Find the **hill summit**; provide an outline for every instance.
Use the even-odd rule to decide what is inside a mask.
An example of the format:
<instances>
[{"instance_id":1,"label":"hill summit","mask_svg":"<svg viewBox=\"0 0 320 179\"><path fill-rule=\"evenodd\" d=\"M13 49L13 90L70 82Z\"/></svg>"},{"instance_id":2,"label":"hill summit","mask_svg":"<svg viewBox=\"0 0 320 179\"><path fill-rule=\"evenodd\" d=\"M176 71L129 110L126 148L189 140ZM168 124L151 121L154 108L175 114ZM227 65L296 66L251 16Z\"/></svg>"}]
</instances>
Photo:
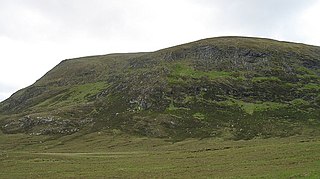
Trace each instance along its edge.
<instances>
[{"instance_id":1,"label":"hill summit","mask_svg":"<svg viewBox=\"0 0 320 179\"><path fill-rule=\"evenodd\" d=\"M66 135L82 131L90 133L103 130L113 132L119 131L134 135L167 138L178 140L189 138L219 137L229 139L251 139L257 137L283 137L302 134L311 135L319 135L320 123L320 47L303 44L284 42L269 39L242 37L216 37L197 41L153 52L101 55L64 60L36 82L29 87L19 90L6 100L0 103L0 129L4 134L17 133L27 133L31 135Z\"/></svg>"}]
</instances>

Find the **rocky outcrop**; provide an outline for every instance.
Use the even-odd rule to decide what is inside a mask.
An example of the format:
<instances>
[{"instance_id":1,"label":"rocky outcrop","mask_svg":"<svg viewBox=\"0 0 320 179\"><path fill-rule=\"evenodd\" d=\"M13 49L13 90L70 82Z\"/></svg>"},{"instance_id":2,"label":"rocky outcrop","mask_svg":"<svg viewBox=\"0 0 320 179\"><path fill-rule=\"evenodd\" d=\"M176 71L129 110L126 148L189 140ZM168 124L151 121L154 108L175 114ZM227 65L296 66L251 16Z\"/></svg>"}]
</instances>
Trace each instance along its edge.
<instances>
[{"instance_id":1,"label":"rocky outcrop","mask_svg":"<svg viewBox=\"0 0 320 179\"><path fill-rule=\"evenodd\" d=\"M7 120L2 124L0 128L2 132L6 134L19 133L27 133L31 135L41 135L62 134L71 134L76 132L86 125L93 122L93 120L89 119L75 120L61 119L49 116L50 117L37 117L33 118L29 116L24 117L17 120Z\"/></svg>"}]
</instances>

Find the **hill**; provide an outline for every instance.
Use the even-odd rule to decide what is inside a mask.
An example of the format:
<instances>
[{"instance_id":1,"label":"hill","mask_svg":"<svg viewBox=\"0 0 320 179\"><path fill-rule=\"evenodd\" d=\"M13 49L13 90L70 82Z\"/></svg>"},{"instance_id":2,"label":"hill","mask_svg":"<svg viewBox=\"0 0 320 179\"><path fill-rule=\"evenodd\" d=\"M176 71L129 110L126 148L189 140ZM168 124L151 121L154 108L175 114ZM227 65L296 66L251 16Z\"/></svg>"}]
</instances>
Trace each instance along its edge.
<instances>
[{"instance_id":1,"label":"hill","mask_svg":"<svg viewBox=\"0 0 320 179\"><path fill-rule=\"evenodd\" d=\"M297 135L318 136L320 127L320 47L303 44L284 42L268 39L241 37L220 37L201 40L153 52L103 55L86 57L64 60L36 82L29 87L19 90L6 100L0 103L0 129L5 134L26 133L32 135L51 135L62 136L77 133L90 133L102 131L121 132L131 135L139 136L158 137L176 141L188 138L202 138L213 137L236 140L257 138L282 137Z\"/></svg>"}]
</instances>

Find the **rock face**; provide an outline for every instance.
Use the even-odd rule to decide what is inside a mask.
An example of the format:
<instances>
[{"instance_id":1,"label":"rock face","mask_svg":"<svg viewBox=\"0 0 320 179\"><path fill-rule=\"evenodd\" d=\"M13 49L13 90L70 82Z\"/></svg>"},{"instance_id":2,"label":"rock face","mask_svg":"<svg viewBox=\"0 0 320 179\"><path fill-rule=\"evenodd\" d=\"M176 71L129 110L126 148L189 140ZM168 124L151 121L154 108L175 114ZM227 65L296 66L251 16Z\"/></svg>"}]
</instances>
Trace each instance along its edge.
<instances>
[{"instance_id":1,"label":"rock face","mask_svg":"<svg viewBox=\"0 0 320 179\"><path fill-rule=\"evenodd\" d=\"M137 135L181 139L189 137L221 137L235 139L250 139L256 137L269 137L278 136L282 137L299 134L318 135L320 126L320 48L308 45L276 41L267 39L234 37L223 37L202 40L148 53L122 54L114 54L73 59L63 61L46 74L34 84L17 92L8 99L0 103L0 118L1 130L5 133L14 133L23 132L33 134L68 134L83 130L93 131L106 130L119 130Z\"/></svg>"},{"instance_id":2,"label":"rock face","mask_svg":"<svg viewBox=\"0 0 320 179\"><path fill-rule=\"evenodd\" d=\"M31 118L30 116L26 116L16 120L7 120L3 126L1 126L1 130L5 133L16 133L23 132L28 133L32 135L37 135L58 134L70 134L74 133L78 131L86 125L93 122L93 120L89 120L89 119L73 121L64 119L58 119L54 117L43 117Z\"/></svg>"}]
</instances>

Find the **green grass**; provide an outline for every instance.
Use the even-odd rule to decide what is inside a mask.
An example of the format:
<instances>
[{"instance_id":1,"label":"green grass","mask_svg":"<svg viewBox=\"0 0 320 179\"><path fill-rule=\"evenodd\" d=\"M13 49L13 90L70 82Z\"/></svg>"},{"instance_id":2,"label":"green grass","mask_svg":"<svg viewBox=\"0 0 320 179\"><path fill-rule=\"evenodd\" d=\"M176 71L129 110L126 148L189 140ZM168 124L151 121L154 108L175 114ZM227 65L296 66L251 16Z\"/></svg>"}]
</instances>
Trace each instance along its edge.
<instances>
[{"instance_id":1,"label":"green grass","mask_svg":"<svg viewBox=\"0 0 320 179\"><path fill-rule=\"evenodd\" d=\"M301 106L305 106L311 104L307 101L302 99L296 99L290 102L290 103L295 106L299 106L297 107Z\"/></svg>"},{"instance_id":2,"label":"green grass","mask_svg":"<svg viewBox=\"0 0 320 179\"><path fill-rule=\"evenodd\" d=\"M194 113L193 116L195 118L199 120L201 120L205 119L205 115L201 113L197 112L198 113Z\"/></svg>"},{"instance_id":3,"label":"green grass","mask_svg":"<svg viewBox=\"0 0 320 179\"><path fill-rule=\"evenodd\" d=\"M42 102L35 106L36 107L42 107L63 106L67 106L69 105L83 103L87 101L96 95L104 89L107 88L107 84L104 82L96 82L94 83L88 83L81 85L76 85L72 87L71 87L66 91L58 95L48 99Z\"/></svg>"},{"instance_id":4,"label":"green grass","mask_svg":"<svg viewBox=\"0 0 320 179\"><path fill-rule=\"evenodd\" d=\"M42 136L6 135L1 135L0 156L0 178L67 178L71 177L80 178L118 177L123 178L209 178L276 178L318 178L320 174L320 138L301 137L258 139L246 141L224 141L220 139L209 138L205 139L190 139L174 143L161 139L127 136L123 134L109 134L102 132L100 133L84 134L80 137L75 135L54 139ZM13 141L22 142L18 145L10 143Z\"/></svg>"},{"instance_id":5,"label":"green grass","mask_svg":"<svg viewBox=\"0 0 320 179\"><path fill-rule=\"evenodd\" d=\"M93 97L104 89L105 89L107 85L106 84L105 82L98 82L94 83L89 83L81 85L78 85L70 89L70 90L72 94L70 98L67 99L70 100L74 102L82 102L91 97Z\"/></svg>"},{"instance_id":6,"label":"green grass","mask_svg":"<svg viewBox=\"0 0 320 179\"><path fill-rule=\"evenodd\" d=\"M277 77L272 77L274 76L270 77L255 77L251 80L254 82L261 82L266 81L275 82L273 83L281 82L281 80Z\"/></svg>"},{"instance_id":7,"label":"green grass","mask_svg":"<svg viewBox=\"0 0 320 179\"><path fill-rule=\"evenodd\" d=\"M305 67L301 66L297 67L296 69L299 73L313 75L317 75L315 72Z\"/></svg>"},{"instance_id":8,"label":"green grass","mask_svg":"<svg viewBox=\"0 0 320 179\"><path fill-rule=\"evenodd\" d=\"M174 104L174 100L172 98L168 98L170 99L170 103L166 110L169 111L184 110L191 110L189 108L179 107L175 107ZM187 98L186 100L188 100Z\"/></svg>"},{"instance_id":9,"label":"green grass","mask_svg":"<svg viewBox=\"0 0 320 179\"><path fill-rule=\"evenodd\" d=\"M171 74L169 74L173 77L187 77L194 78L198 79L203 77L207 77L210 79L222 78L227 77L231 77L231 73L230 72L220 71L214 71L216 70L208 71L202 71L196 70L186 64L178 63L179 64L175 64L172 69L173 70Z\"/></svg>"},{"instance_id":10,"label":"green grass","mask_svg":"<svg viewBox=\"0 0 320 179\"><path fill-rule=\"evenodd\" d=\"M301 88L299 89L301 90L311 90L320 91L320 84L312 83L310 83L305 85Z\"/></svg>"},{"instance_id":11,"label":"green grass","mask_svg":"<svg viewBox=\"0 0 320 179\"><path fill-rule=\"evenodd\" d=\"M231 100L223 101L219 102L218 104L222 105L231 106L238 106L244 111L249 114L253 114L255 112L271 110L279 109L287 106L287 104L272 102L259 102L259 101L254 103L252 102L245 102L240 100L230 99Z\"/></svg>"}]
</instances>

